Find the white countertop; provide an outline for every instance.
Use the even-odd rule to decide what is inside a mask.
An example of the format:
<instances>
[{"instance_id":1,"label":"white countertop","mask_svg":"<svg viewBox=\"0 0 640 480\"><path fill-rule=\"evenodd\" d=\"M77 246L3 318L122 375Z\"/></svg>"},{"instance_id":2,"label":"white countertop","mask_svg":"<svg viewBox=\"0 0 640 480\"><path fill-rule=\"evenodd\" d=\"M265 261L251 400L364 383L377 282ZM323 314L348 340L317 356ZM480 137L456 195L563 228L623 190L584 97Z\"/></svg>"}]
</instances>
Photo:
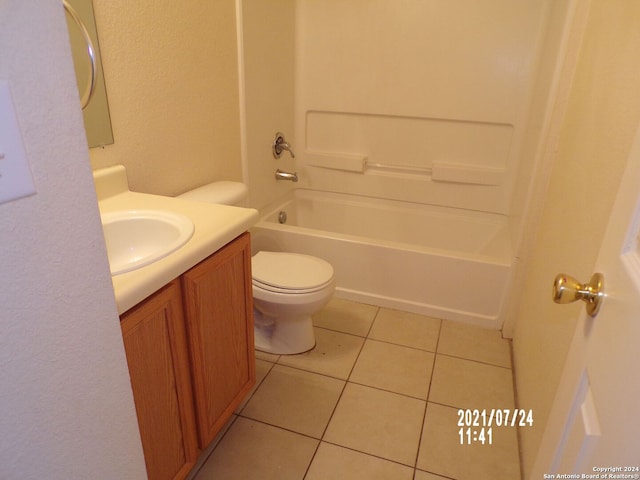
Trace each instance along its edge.
<instances>
[{"instance_id":1,"label":"white countertop","mask_svg":"<svg viewBox=\"0 0 640 480\"><path fill-rule=\"evenodd\" d=\"M161 288L247 230L258 221L258 212L254 209L204 203L169 197L133 192L129 191L125 169L121 165L94 171L94 177L101 214L118 210L154 209L183 214L191 219L195 227L193 235L185 245L162 259L133 271L112 276L114 291L119 314L123 313Z\"/></svg>"}]
</instances>

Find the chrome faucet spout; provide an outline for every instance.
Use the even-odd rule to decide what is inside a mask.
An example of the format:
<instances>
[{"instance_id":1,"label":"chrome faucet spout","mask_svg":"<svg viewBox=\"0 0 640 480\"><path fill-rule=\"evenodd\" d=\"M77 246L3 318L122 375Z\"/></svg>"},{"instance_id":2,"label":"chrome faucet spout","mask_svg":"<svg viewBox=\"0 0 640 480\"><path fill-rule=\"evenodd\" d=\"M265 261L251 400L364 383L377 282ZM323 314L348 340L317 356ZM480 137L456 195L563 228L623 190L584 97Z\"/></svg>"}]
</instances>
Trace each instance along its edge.
<instances>
[{"instance_id":1,"label":"chrome faucet spout","mask_svg":"<svg viewBox=\"0 0 640 480\"><path fill-rule=\"evenodd\" d=\"M278 180L288 180L293 182L297 182L298 181L297 172L293 172L293 173L281 171L280 169L277 169L275 173L275 179Z\"/></svg>"}]
</instances>

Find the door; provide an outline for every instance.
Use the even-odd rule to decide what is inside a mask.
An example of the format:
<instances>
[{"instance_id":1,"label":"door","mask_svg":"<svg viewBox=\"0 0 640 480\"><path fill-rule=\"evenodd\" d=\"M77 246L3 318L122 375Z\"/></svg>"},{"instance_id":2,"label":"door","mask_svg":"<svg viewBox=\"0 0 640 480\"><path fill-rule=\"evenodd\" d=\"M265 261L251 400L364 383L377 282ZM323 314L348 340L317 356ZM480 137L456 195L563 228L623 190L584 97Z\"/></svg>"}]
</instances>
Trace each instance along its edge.
<instances>
[{"instance_id":1,"label":"door","mask_svg":"<svg viewBox=\"0 0 640 480\"><path fill-rule=\"evenodd\" d=\"M180 287L178 281L174 281L124 314L121 319L122 331L148 476L149 480L175 480L185 478L197 460L196 429L192 401L192 391L188 366L188 356L182 311Z\"/></svg>"},{"instance_id":2,"label":"door","mask_svg":"<svg viewBox=\"0 0 640 480\"><path fill-rule=\"evenodd\" d=\"M251 280L251 255L249 234L245 233L185 273L182 278L190 346L194 393L200 445L203 450L210 444L255 383L255 359L253 329L253 314Z\"/></svg>"},{"instance_id":3,"label":"door","mask_svg":"<svg viewBox=\"0 0 640 480\"><path fill-rule=\"evenodd\" d=\"M589 474L606 478L598 468L620 468L615 474L628 474L630 478L640 478L640 444L637 439L640 431L640 359L638 353L640 344L640 127L637 132L603 242L600 247L596 270L604 275L604 290L607 295L598 315L593 318L584 313L580 317L564 368L560 385L552 408L538 455L530 478L552 478L551 474Z\"/></svg>"}]
</instances>

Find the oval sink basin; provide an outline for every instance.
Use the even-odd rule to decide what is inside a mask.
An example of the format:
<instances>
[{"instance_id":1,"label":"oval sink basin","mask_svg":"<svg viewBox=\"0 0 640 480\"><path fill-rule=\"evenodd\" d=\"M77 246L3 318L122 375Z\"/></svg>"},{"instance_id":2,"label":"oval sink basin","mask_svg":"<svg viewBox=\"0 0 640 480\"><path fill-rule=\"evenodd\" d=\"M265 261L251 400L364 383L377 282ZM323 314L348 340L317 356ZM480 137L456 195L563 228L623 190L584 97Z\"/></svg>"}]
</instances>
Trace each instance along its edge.
<instances>
[{"instance_id":1,"label":"oval sink basin","mask_svg":"<svg viewBox=\"0 0 640 480\"><path fill-rule=\"evenodd\" d=\"M192 221L184 215L156 210L131 210L106 213L101 216L103 228L110 265L111 274L116 275L131 271L150 264L170 254L185 244L192 236L194 229Z\"/></svg>"}]
</instances>

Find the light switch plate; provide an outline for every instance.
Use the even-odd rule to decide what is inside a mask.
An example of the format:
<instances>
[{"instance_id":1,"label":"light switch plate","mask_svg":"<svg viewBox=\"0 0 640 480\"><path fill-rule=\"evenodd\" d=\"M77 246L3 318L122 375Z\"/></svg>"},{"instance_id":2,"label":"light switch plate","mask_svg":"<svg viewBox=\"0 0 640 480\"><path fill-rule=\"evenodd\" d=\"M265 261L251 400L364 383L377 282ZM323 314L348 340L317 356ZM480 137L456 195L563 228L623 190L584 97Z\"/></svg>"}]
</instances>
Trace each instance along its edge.
<instances>
[{"instance_id":1,"label":"light switch plate","mask_svg":"<svg viewBox=\"0 0 640 480\"><path fill-rule=\"evenodd\" d=\"M0 204L34 194L36 191L18 123L17 118L10 91L8 81L0 78Z\"/></svg>"}]
</instances>

